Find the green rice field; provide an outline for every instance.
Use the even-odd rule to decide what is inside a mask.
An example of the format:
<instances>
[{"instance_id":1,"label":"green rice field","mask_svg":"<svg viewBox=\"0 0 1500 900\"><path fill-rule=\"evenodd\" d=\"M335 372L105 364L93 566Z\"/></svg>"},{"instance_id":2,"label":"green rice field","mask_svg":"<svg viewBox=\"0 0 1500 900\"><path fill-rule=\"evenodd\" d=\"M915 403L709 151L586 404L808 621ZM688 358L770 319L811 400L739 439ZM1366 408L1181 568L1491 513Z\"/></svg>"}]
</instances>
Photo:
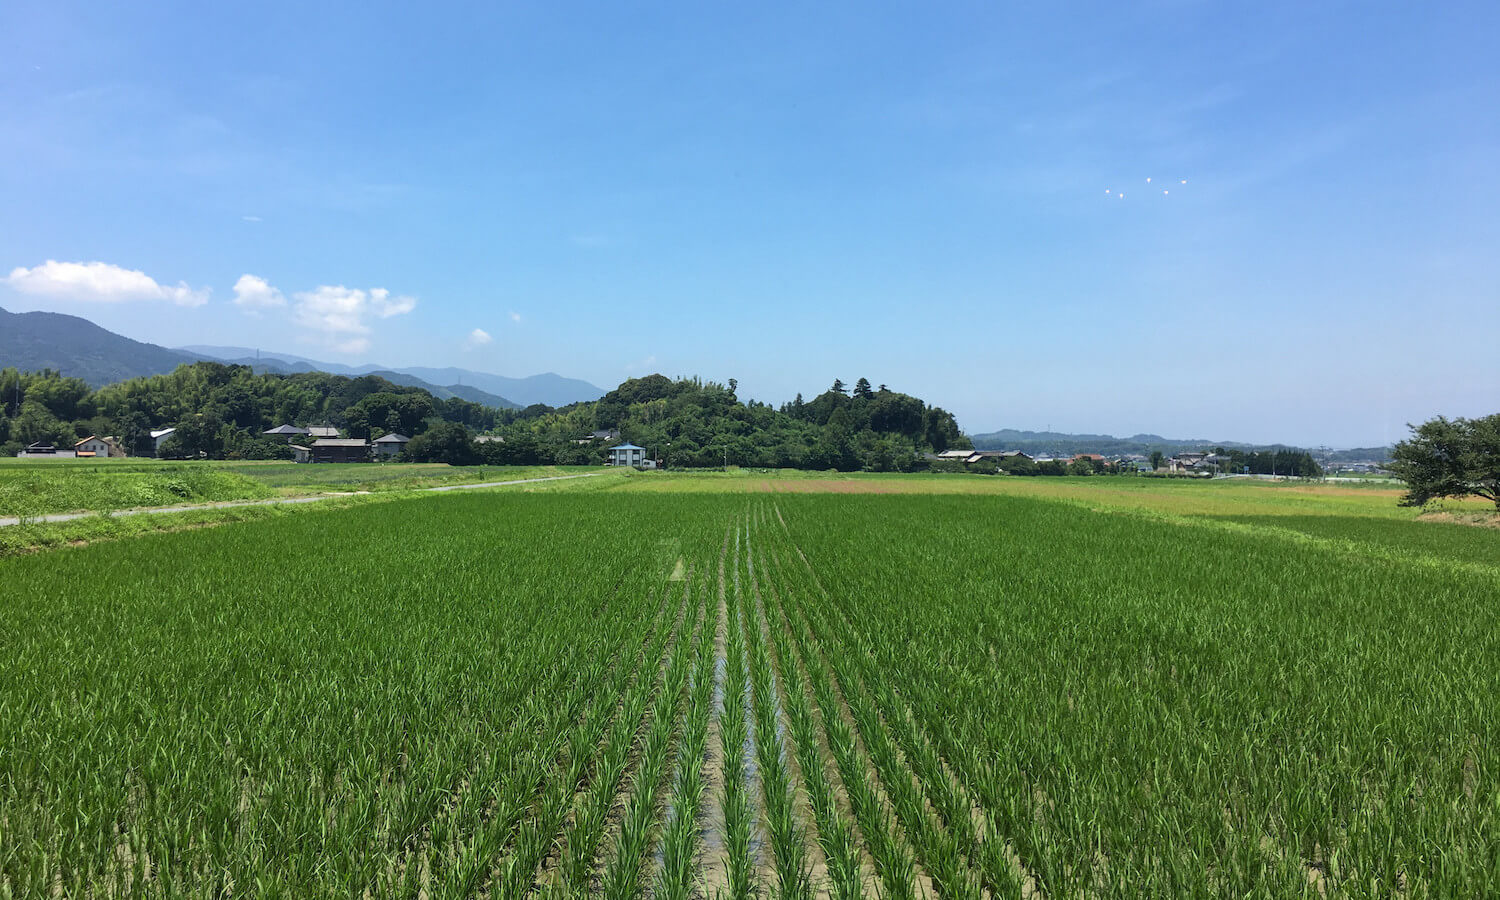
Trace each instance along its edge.
<instances>
[{"instance_id":1,"label":"green rice field","mask_svg":"<svg viewBox=\"0 0 1500 900\"><path fill-rule=\"evenodd\" d=\"M1419 520L1376 489L1329 491L1123 479L777 478L750 475L622 478L584 490L422 496L0 558L0 897L676 898L1487 897L1500 892L1500 530Z\"/></svg>"},{"instance_id":2,"label":"green rice field","mask_svg":"<svg viewBox=\"0 0 1500 900\"><path fill-rule=\"evenodd\" d=\"M298 464L290 462L179 461L139 459L75 460L0 459L0 517L159 507L188 504L316 495L320 493L385 492L497 480L532 478L600 470L594 467L523 466L479 466L463 467L426 463L342 463Z\"/></svg>"}]
</instances>

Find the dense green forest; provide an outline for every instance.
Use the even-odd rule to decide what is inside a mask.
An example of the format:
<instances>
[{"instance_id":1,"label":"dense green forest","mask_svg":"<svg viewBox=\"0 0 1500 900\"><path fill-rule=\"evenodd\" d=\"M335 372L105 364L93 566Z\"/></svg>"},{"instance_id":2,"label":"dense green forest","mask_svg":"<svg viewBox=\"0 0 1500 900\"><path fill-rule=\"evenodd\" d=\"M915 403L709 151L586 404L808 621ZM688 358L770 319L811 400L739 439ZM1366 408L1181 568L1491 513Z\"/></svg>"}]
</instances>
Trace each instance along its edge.
<instances>
[{"instance_id":1,"label":"dense green forest","mask_svg":"<svg viewBox=\"0 0 1500 900\"><path fill-rule=\"evenodd\" d=\"M499 410L456 398L439 401L423 389L397 385L377 376L348 377L312 372L284 375L256 375L249 366L203 362L180 366L169 374L135 378L92 391L83 379L64 377L52 370L24 374L11 367L0 372L0 451L9 456L30 442L43 441L65 448L86 435L115 436L132 455L150 452L149 431L174 426L178 431L162 449L164 455L259 459L291 458L286 440L260 434L278 424L331 424L358 438L406 429L409 434L422 431L435 422L451 422L479 430L495 427Z\"/></svg>"},{"instance_id":2,"label":"dense green forest","mask_svg":"<svg viewBox=\"0 0 1500 900\"><path fill-rule=\"evenodd\" d=\"M599 400L552 410L536 407L501 415L504 445L480 445L489 462L519 462L534 446L549 449L555 463L594 462L602 460L601 442L575 442L593 431L618 431L623 439L640 445L670 466L696 467L726 464L755 467L890 471L908 471L925 466L922 454L967 445L952 414L917 398L881 387L877 391L862 377L851 390L841 380L809 402L798 398L777 408L754 400L740 401L734 378L725 384L697 379L672 380L658 374L626 381Z\"/></svg>"},{"instance_id":3,"label":"dense green forest","mask_svg":"<svg viewBox=\"0 0 1500 900\"><path fill-rule=\"evenodd\" d=\"M457 463L530 464L598 464L612 439L591 439L595 431L616 432L674 466L730 465L850 470L907 471L924 466L923 454L968 445L952 414L917 398L860 380L850 389L841 380L808 402L799 397L779 408L736 396L737 384L652 376L629 380L599 400L554 409L540 404L520 410L500 410L455 398L440 400L420 388L399 386L377 376L346 377L323 373L257 374L248 366L199 362L162 375L137 378L93 390L81 379L64 377L55 372L22 373L10 368L0 373L0 452L11 455L30 442L47 441L63 448L91 434L116 436L131 453L148 452L150 430L174 426L178 431L163 448L163 454L217 458L284 458L290 455L284 439L263 437L260 432L280 424L337 426L351 437L372 438L393 431L414 437L407 454L414 459ZM473 433L491 433L505 440L475 444Z\"/></svg>"}]
</instances>

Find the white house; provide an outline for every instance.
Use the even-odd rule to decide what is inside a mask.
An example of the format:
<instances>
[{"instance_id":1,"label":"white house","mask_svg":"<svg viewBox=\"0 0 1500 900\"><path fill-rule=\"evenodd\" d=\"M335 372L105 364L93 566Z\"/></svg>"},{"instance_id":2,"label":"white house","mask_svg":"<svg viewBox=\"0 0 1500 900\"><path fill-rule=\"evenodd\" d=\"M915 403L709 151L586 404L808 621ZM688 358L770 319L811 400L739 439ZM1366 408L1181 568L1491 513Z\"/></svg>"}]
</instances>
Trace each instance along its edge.
<instances>
[{"instance_id":1,"label":"white house","mask_svg":"<svg viewBox=\"0 0 1500 900\"><path fill-rule=\"evenodd\" d=\"M646 449L629 443L625 443L608 449L607 465L616 466L630 466L644 469L646 462Z\"/></svg>"},{"instance_id":2,"label":"white house","mask_svg":"<svg viewBox=\"0 0 1500 900\"><path fill-rule=\"evenodd\" d=\"M108 457L123 457L127 455L114 437L100 437L92 435L75 443L73 448L76 456L101 458Z\"/></svg>"}]
</instances>

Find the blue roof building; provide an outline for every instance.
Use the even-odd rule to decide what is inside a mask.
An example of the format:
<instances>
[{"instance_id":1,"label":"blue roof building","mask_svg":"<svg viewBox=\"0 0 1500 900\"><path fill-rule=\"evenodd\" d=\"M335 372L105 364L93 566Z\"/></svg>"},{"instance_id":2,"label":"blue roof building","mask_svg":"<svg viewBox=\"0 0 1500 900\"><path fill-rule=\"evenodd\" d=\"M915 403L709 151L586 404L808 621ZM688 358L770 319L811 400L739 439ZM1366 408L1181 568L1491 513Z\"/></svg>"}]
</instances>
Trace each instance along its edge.
<instances>
[{"instance_id":1,"label":"blue roof building","mask_svg":"<svg viewBox=\"0 0 1500 900\"><path fill-rule=\"evenodd\" d=\"M646 463L646 449L630 443L626 443L610 448L607 452L607 465L618 466L644 467Z\"/></svg>"}]
</instances>

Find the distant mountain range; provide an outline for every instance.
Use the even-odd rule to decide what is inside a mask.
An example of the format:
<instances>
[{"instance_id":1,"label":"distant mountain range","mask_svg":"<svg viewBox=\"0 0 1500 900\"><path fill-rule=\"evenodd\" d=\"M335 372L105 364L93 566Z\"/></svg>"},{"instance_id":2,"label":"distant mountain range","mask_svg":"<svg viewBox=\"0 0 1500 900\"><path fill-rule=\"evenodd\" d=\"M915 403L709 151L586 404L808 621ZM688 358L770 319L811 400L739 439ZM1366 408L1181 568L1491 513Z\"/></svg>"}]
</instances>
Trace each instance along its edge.
<instances>
[{"instance_id":1,"label":"distant mountain range","mask_svg":"<svg viewBox=\"0 0 1500 900\"><path fill-rule=\"evenodd\" d=\"M509 405L523 407L538 403L558 408L577 402L596 400L606 394L605 390L585 381L548 373L520 378L509 377L454 367L435 368L418 366L395 368L374 364L355 366L320 361L281 352L260 351L257 364L257 351L249 348L202 345L190 345L177 350L208 358L253 365L274 362L286 366L285 371L320 371L346 375L378 374L398 383L408 383L389 377L393 374L437 384L445 384L454 395L472 399L465 394L472 389L508 398Z\"/></svg>"},{"instance_id":2,"label":"distant mountain range","mask_svg":"<svg viewBox=\"0 0 1500 900\"><path fill-rule=\"evenodd\" d=\"M81 317L49 312L12 313L0 308L0 365L31 371L49 368L68 376L81 378L96 388L127 379L171 372L178 366L206 360L251 365L259 372L284 373L319 371L348 376L374 374L400 385L422 388L440 399L455 397L498 408L519 408L539 403L554 407L601 397L605 391L589 383L548 373L520 379L461 369L416 367L394 369L377 365L351 366L322 362L284 353L260 353L250 348L195 346L170 349L115 334Z\"/></svg>"},{"instance_id":3,"label":"distant mountain range","mask_svg":"<svg viewBox=\"0 0 1500 900\"><path fill-rule=\"evenodd\" d=\"M977 450L1021 450L1033 455L1037 453L1068 454L1093 452L1108 455L1148 454L1157 450L1168 453L1218 447L1251 451L1273 449L1304 449L1285 444L1252 444L1232 441L1197 439L1173 439L1154 434L1138 434L1123 438L1099 434L1079 434L1002 429L991 433L969 435ZM1391 448L1381 447L1332 451L1315 450L1314 455L1321 459L1347 461L1388 460Z\"/></svg>"}]
</instances>

